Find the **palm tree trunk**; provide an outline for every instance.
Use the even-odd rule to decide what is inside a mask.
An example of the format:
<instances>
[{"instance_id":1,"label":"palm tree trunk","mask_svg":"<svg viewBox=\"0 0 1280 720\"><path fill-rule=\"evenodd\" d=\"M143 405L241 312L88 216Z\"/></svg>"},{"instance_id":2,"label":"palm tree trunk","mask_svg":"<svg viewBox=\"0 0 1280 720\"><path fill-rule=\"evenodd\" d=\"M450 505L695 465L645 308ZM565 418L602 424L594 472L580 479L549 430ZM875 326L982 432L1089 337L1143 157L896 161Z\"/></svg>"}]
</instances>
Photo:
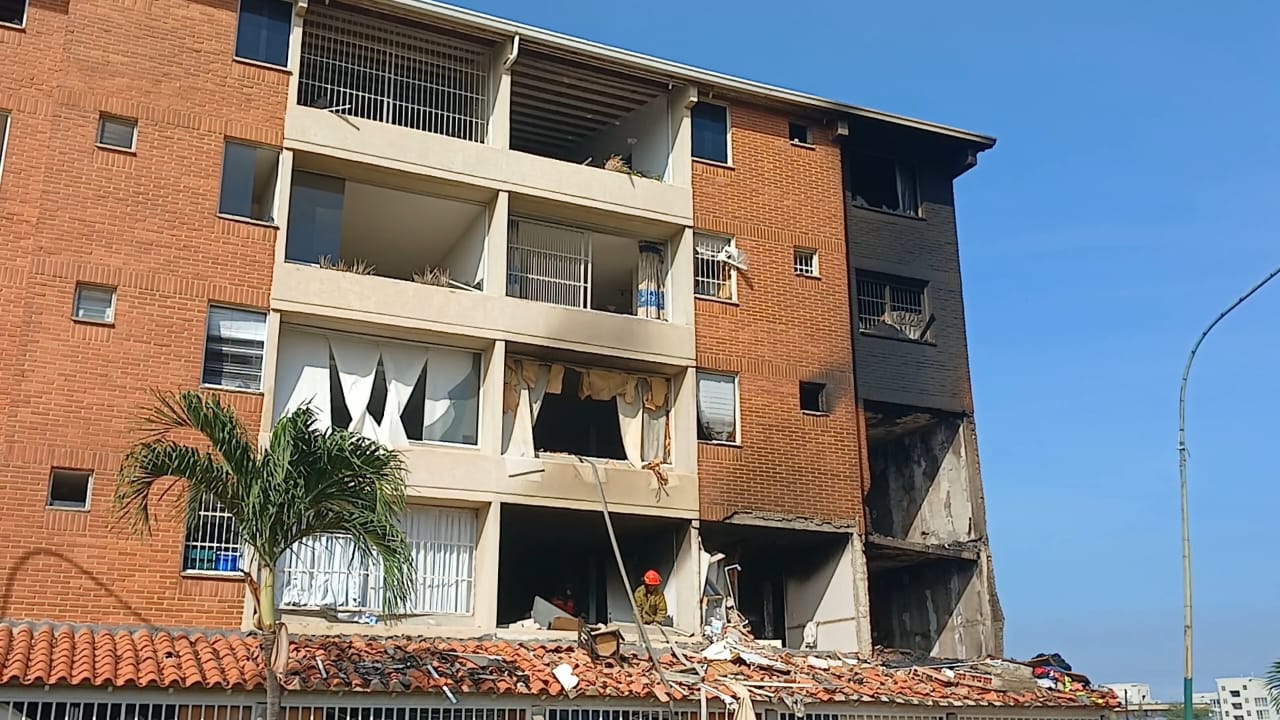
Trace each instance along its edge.
<instances>
[{"instance_id":1,"label":"palm tree trunk","mask_svg":"<svg viewBox=\"0 0 1280 720\"><path fill-rule=\"evenodd\" d=\"M262 637L261 647L265 674L265 687L267 703L265 720L281 720L281 689L279 678L276 673L274 660L278 635L277 615L275 604L275 575L274 568L264 563L260 568L261 585L258 605L261 613Z\"/></svg>"}]
</instances>

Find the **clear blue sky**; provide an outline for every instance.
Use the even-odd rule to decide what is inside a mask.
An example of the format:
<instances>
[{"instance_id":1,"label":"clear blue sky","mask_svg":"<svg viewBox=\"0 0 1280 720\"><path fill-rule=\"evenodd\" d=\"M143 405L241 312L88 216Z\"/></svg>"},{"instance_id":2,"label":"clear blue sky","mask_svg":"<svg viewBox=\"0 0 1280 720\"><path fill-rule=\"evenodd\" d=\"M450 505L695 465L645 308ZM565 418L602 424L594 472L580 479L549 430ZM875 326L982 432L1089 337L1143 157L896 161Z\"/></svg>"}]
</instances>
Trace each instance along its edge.
<instances>
[{"instance_id":1,"label":"clear blue sky","mask_svg":"<svg viewBox=\"0 0 1280 720\"><path fill-rule=\"evenodd\" d=\"M1179 0L836 2L790 4L735 1L461 0L474 9L665 58L863 105L996 135L1000 141L956 187L979 436L998 584L1007 618L1007 654L1018 657L1055 650L1096 680L1149 682L1158 697L1176 697L1181 688L1181 598L1176 449L1177 386L1183 358L1197 334L1217 312L1280 261L1280 2L1252 0L1208 4ZM1280 285L1277 279L1215 331L1197 361L1189 400L1198 690L1212 688L1214 676L1257 674L1280 655L1280 563L1276 557L1280 480L1275 459L1280 428Z\"/></svg>"}]
</instances>

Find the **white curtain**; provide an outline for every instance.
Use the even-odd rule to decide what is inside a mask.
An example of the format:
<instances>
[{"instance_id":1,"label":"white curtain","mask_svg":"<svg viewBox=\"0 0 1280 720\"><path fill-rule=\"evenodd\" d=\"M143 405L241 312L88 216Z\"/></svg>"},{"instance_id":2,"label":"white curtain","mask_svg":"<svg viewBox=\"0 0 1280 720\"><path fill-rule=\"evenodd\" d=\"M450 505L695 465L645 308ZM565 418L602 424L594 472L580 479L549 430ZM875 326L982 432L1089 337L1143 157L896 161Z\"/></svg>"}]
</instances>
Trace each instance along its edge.
<instances>
[{"instance_id":1,"label":"white curtain","mask_svg":"<svg viewBox=\"0 0 1280 720\"><path fill-rule=\"evenodd\" d=\"M669 420L669 408L663 407L656 410L644 409L643 414L642 447L642 455L647 461L657 459L663 462L669 462L666 451L667 431L667 424Z\"/></svg>"},{"instance_id":2,"label":"white curtain","mask_svg":"<svg viewBox=\"0 0 1280 720\"><path fill-rule=\"evenodd\" d=\"M440 348L432 348L427 352L423 433L423 440L473 444L477 441L476 434L478 419L478 395L479 385L477 355L473 352Z\"/></svg>"},{"instance_id":3,"label":"white curtain","mask_svg":"<svg viewBox=\"0 0 1280 720\"><path fill-rule=\"evenodd\" d=\"M368 561L356 551L354 543L348 536L324 535L304 540L294 545L285 555L282 565L280 597L281 605L286 607L317 608L367 609L377 606L379 599L370 595L371 575Z\"/></svg>"},{"instance_id":4,"label":"white curtain","mask_svg":"<svg viewBox=\"0 0 1280 720\"><path fill-rule=\"evenodd\" d=\"M542 463L538 460L533 438L533 428L550 378L550 366L538 364L535 383L531 386L526 384L520 371L520 361L516 361L516 382L519 389L518 400L515 410L503 414L503 453L508 476L526 475L542 469Z\"/></svg>"},{"instance_id":5,"label":"white curtain","mask_svg":"<svg viewBox=\"0 0 1280 720\"><path fill-rule=\"evenodd\" d=\"M914 170L908 166L898 164L896 173L899 204L899 211L914 215L919 212L918 187Z\"/></svg>"},{"instance_id":6,"label":"white curtain","mask_svg":"<svg viewBox=\"0 0 1280 720\"><path fill-rule=\"evenodd\" d=\"M637 391L631 402L627 402L623 395L617 395L616 400L618 410L621 436L625 454L627 461L634 467L642 467L648 458L644 455L644 414L643 391Z\"/></svg>"},{"instance_id":7,"label":"white curtain","mask_svg":"<svg viewBox=\"0 0 1280 720\"><path fill-rule=\"evenodd\" d=\"M329 341L337 368L348 411L352 419L348 429L369 439L380 440L377 424L368 409L373 392L380 351L376 344L358 341L340 336L332 336Z\"/></svg>"},{"instance_id":8,"label":"white curtain","mask_svg":"<svg viewBox=\"0 0 1280 720\"><path fill-rule=\"evenodd\" d=\"M648 243L640 243L639 248L637 302L637 315L644 318L665 320L665 248L662 244Z\"/></svg>"},{"instance_id":9,"label":"white curtain","mask_svg":"<svg viewBox=\"0 0 1280 720\"><path fill-rule=\"evenodd\" d=\"M382 421L378 429L378 439L391 448L404 449L409 447L409 441L401 418L417 380L428 360L428 351L425 347L396 344L384 344L379 346L387 388L386 401Z\"/></svg>"},{"instance_id":10,"label":"white curtain","mask_svg":"<svg viewBox=\"0 0 1280 720\"><path fill-rule=\"evenodd\" d=\"M322 430L331 426L331 405L329 340L318 334L282 328L280 335L277 364L273 419L278 419L308 403L316 413L315 428Z\"/></svg>"},{"instance_id":11,"label":"white curtain","mask_svg":"<svg viewBox=\"0 0 1280 720\"><path fill-rule=\"evenodd\" d=\"M732 376L707 373L699 373L697 377L697 412L699 425L706 437L716 441L731 442L736 440L736 379Z\"/></svg>"},{"instance_id":12,"label":"white curtain","mask_svg":"<svg viewBox=\"0 0 1280 720\"><path fill-rule=\"evenodd\" d=\"M410 542L411 553L415 564L417 583L410 604L411 611L419 613L468 614L472 612L477 515L475 511L462 509L432 508L410 508L405 515L403 525Z\"/></svg>"}]
</instances>

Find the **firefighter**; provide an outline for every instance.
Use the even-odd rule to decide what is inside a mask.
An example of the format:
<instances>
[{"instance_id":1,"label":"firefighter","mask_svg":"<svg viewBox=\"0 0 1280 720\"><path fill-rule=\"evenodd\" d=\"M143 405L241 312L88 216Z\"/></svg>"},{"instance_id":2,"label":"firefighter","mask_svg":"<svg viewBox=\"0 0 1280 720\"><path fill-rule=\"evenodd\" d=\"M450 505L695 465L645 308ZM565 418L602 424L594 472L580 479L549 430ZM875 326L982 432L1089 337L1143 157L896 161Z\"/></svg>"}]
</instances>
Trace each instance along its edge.
<instances>
[{"instance_id":1,"label":"firefighter","mask_svg":"<svg viewBox=\"0 0 1280 720\"><path fill-rule=\"evenodd\" d=\"M650 569L643 575L643 584L634 591L634 599L639 622L643 624L659 624L665 621L667 617L667 606L665 597L660 587L662 580L657 570Z\"/></svg>"}]
</instances>

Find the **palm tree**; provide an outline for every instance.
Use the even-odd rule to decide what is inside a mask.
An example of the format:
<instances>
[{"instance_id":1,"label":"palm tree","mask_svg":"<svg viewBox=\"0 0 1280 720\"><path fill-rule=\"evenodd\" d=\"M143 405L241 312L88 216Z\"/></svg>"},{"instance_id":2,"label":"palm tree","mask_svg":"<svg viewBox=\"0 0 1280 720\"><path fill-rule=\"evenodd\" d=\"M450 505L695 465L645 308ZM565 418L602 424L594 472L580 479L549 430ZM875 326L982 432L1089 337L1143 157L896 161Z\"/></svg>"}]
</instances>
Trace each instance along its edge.
<instances>
[{"instance_id":1,"label":"palm tree","mask_svg":"<svg viewBox=\"0 0 1280 720\"><path fill-rule=\"evenodd\" d=\"M407 540L398 522L404 503L406 469L400 453L346 430L321 431L314 428L315 411L306 405L275 422L266 448L259 448L232 409L215 396L189 391L178 394L156 393L157 403L143 416L148 434L129 449L122 464L115 495L115 512L134 534L147 536L151 534L153 513L172 490L185 491L185 517L196 517L200 508L215 503L233 518L253 569L242 568L257 610L254 624L260 632L269 720L280 718L280 673L284 669L288 643L276 646L280 624L276 603L276 570L284 553L298 542L326 534L348 536L361 554L380 565L382 580L381 612L392 616L407 607L414 582L414 566ZM202 435L208 450L182 444L173 435L192 432Z\"/></svg>"},{"instance_id":2,"label":"palm tree","mask_svg":"<svg viewBox=\"0 0 1280 720\"><path fill-rule=\"evenodd\" d=\"M1272 704L1277 713L1280 713L1280 660L1278 660L1271 665L1266 678L1266 685L1270 693Z\"/></svg>"}]
</instances>

